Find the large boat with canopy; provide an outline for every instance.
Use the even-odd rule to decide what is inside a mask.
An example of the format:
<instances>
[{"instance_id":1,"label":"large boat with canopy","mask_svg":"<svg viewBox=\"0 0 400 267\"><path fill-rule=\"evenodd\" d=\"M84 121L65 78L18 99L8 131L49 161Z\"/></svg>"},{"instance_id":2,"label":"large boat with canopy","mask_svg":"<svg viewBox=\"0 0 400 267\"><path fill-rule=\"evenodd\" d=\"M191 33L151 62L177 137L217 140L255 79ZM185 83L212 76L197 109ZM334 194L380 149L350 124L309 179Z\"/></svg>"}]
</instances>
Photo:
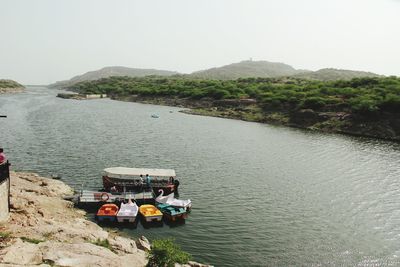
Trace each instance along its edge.
<instances>
[{"instance_id":1,"label":"large boat with canopy","mask_svg":"<svg viewBox=\"0 0 400 267\"><path fill-rule=\"evenodd\" d=\"M103 176L103 188L108 192L139 192L151 190L157 195L159 190L162 189L166 195L178 191L179 182L176 178L175 170L171 169L154 169L138 168L116 167L113 167L104 169Z\"/></svg>"}]
</instances>

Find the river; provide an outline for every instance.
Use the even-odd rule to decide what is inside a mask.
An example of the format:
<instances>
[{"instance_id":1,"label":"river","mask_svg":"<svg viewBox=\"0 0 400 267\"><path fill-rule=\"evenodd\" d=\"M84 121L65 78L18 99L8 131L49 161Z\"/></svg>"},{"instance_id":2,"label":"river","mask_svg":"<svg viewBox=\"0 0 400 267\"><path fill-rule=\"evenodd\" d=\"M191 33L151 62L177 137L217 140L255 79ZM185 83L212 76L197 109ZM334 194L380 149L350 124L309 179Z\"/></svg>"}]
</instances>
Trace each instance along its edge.
<instances>
[{"instance_id":1,"label":"river","mask_svg":"<svg viewBox=\"0 0 400 267\"><path fill-rule=\"evenodd\" d=\"M55 98L57 91L39 87L29 87L25 93L10 95L0 95L0 114L9 116L0 120L0 142L11 162L14 170L34 171L44 175L59 174L67 184L84 183L89 187L101 187L101 170L111 166L174 168L181 183L179 197L193 200L193 210L185 224L177 227L167 226L145 229L139 224L137 229L119 229L132 236L146 235L149 239L172 237L198 261L223 266L297 266L358 265L363 266L400 265L400 145L393 142L331 134L324 134L290 128L218 118L188 115L178 112L179 108L115 101L107 99L84 101ZM151 118L153 113L159 114L159 119Z\"/></svg>"}]
</instances>

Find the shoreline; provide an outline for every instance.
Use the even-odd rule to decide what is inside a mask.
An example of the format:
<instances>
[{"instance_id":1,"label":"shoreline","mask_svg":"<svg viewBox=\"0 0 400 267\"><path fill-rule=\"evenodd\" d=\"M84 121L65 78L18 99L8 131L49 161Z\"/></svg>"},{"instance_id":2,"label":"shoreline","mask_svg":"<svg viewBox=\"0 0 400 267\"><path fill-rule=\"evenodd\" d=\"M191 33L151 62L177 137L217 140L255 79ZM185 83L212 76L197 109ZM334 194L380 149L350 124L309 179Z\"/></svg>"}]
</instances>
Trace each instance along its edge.
<instances>
[{"instance_id":1,"label":"shoreline","mask_svg":"<svg viewBox=\"0 0 400 267\"><path fill-rule=\"evenodd\" d=\"M146 266L147 262L146 252L152 248L150 242L143 236L136 240L120 235L115 231L107 231L94 222L87 219L85 211L74 207L73 203L62 198L73 194L73 189L61 181L43 177L35 173L19 172L10 172L11 181L10 206L10 214L8 220L0 224L0 266L30 266L34 265L47 266L92 266L117 267L121 266L138 267ZM209 266L190 261L187 265L176 265L185 267L196 266L204 267Z\"/></svg>"},{"instance_id":2,"label":"shoreline","mask_svg":"<svg viewBox=\"0 0 400 267\"><path fill-rule=\"evenodd\" d=\"M294 112L270 111L263 111L257 104L252 101L232 101L222 100L218 101L206 100L199 100L197 101L189 99L161 97L146 97L134 95L125 97L117 96L111 96L111 99L120 101L179 107L189 109L179 111L185 114L216 117L246 121L271 124L272 125L289 127L324 133L330 133L378 139L396 142L400 142L400 119L392 114L384 114L379 118L372 118L349 113L339 112L317 112L311 109L305 109Z\"/></svg>"},{"instance_id":3,"label":"shoreline","mask_svg":"<svg viewBox=\"0 0 400 267\"><path fill-rule=\"evenodd\" d=\"M145 249L150 249L149 241L135 241L104 230L95 223L86 219L86 212L73 207L73 203L63 199L62 197L72 194L72 189L61 181L45 178L33 173L11 172L11 196L10 215L8 221L0 225L0 263L14 265L47 264L43 266L51 266L55 265L68 266L144 266L147 262Z\"/></svg>"},{"instance_id":4,"label":"shoreline","mask_svg":"<svg viewBox=\"0 0 400 267\"><path fill-rule=\"evenodd\" d=\"M0 94L7 94L18 93L26 91L24 87L16 87L14 88L0 88Z\"/></svg>"}]
</instances>

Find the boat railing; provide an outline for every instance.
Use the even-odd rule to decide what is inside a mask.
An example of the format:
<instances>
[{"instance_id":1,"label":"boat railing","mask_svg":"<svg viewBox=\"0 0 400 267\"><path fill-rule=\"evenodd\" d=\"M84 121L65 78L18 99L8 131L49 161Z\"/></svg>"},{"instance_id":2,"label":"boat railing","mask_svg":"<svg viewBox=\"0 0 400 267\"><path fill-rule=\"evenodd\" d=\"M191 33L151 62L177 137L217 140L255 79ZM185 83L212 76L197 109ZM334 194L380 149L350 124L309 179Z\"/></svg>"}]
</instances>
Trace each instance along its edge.
<instances>
[{"instance_id":1,"label":"boat railing","mask_svg":"<svg viewBox=\"0 0 400 267\"><path fill-rule=\"evenodd\" d=\"M66 183L74 190L74 193L80 195L78 196L82 196L84 191L88 189L89 189L84 182L78 183L80 182L70 182Z\"/></svg>"}]
</instances>

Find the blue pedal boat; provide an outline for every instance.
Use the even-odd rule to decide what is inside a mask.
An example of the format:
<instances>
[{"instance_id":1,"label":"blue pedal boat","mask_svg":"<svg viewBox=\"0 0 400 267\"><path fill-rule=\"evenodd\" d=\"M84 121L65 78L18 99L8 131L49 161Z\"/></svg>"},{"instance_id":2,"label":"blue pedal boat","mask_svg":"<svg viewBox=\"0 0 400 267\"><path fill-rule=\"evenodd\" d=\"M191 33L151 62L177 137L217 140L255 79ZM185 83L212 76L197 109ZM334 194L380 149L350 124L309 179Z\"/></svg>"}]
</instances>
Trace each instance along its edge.
<instances>
[{"instance_id":1,"label":"blue pedal boat","mask_svg":"<svg viewBox=\"0 0 400 267\"><path fill-rule=\"evenodd\" d=\"M166 218L171 221L183 220L187 218L187 213L185 208L181 207L175 207L168 204L165 204L159 203L155 206L162 212L165 217Z\"/></svg>"}]
</instances>

